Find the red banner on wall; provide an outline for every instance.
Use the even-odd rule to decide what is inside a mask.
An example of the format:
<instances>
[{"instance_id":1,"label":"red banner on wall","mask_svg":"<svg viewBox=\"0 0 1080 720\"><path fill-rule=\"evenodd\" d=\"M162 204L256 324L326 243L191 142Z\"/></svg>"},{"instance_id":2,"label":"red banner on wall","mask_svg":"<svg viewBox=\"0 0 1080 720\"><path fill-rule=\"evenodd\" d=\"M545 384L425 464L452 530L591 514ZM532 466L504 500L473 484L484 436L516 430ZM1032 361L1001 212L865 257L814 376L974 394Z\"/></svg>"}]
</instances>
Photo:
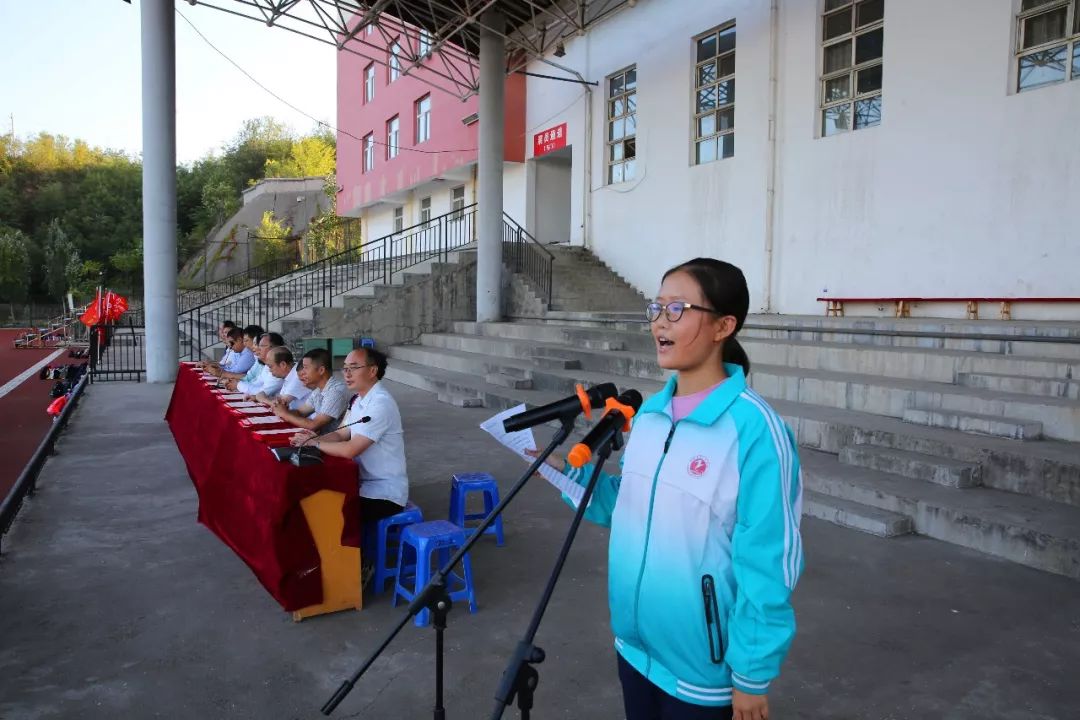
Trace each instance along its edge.
<instances>
[{"instance_id":1,"label":"red banner on wall","mask_svg":"<svg viewBox=\"0 0 1080 720\"><path fill-rule=\"evenodd\" d=\"M563 123L559 125L541 132L534 135L534 147L533 156L538 157L543 155L566 147L567 123Z\"/></svg>"}]
</instances>

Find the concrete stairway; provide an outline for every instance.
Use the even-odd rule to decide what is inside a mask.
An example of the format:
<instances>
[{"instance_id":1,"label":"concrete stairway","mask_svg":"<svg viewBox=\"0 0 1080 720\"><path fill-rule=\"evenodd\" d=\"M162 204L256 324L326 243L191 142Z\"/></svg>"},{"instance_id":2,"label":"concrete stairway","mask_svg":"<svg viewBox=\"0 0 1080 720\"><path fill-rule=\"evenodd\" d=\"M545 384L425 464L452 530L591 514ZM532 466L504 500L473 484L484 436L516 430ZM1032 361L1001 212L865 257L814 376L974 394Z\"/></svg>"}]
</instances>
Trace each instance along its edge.
<instances>
[{"instance_id":1,"label":"concrete stairway","mask_svg":"<svg viewBox=\"0 0 1080 720\"><path fill-rule=\"evenodd\" d=\"M593 254L581 247L562 245L544 246L554 255L553 266L552 293L551 309L557 311L574 311L585 310L592 311L623 310L630 308L644 307L645 298L624 280L616 275Z\"/></svg>"},{"instance_id":2,"label":"concrete stairway","mask_svg":"<svg viewBox=\"0 0 1080 720\"><path fill-rule=\"evenodd\" d=\"M758 316L749 318L740 339L754 364L750 382L786 418L800 442L805 490L804 513L884 537L915 532L1080 580L1080 403L1075 394L1080 375L1080 325L1058 324ZM656 364L654 345L639 312L553 310L545 320L483 324L456 322L452 332L423 335L418 344L391 347L390 379L434 392L444 401L500 409L521 403L542 404L572 393L573 384L609 381L650 394L661 387L666 375Z\"/></svg>"}]
</instances>

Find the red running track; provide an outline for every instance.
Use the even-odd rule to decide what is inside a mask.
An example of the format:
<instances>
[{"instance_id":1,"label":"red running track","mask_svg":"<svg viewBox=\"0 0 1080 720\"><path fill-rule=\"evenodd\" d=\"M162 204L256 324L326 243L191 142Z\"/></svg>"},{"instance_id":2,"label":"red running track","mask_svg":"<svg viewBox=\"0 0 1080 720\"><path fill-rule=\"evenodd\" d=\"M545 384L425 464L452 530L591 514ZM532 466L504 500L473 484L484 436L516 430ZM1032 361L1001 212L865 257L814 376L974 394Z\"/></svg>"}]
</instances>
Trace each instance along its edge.
<instances>
[{"instance_id":1,"label":"red running track","mask_svg":"<svg viewBox=\"0 0 1080 720\"><path fill-rule=\"evenodd\" d=\"M40 380L36 373L0 399L0 457L6 458L0 467L0 499L4 498L52 424L52 418L45 412L52 399L48 394L56 381ZM12 344L19 330L0 330L0 387L4 385L27 369L46 358L59 349L15 349ZM66 347L49 365L85 362L68 358Z\"/></svg>"}]
</instances>

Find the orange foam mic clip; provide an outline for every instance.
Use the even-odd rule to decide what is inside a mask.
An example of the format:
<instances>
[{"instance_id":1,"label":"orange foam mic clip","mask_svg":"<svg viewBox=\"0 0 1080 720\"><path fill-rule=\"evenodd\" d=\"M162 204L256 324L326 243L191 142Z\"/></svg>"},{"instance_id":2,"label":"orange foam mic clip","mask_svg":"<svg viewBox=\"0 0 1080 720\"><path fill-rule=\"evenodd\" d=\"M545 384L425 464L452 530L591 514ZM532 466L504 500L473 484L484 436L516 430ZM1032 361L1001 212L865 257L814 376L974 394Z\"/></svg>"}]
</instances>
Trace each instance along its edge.
<instances>
[{"instance_id":1,"label":"orange foam mic clip","mask_svg":"<svg viewBox=\"0 0 1080 720\"><path fill-rule=\"evenodd\" d=\"M623 432L628 432L631 428L631 421L635 414L634 408L619 401L615 398L608 398L605 404L606 410L605 415L613 411L620 412L624 418ZM586 443L578 443L572 448L567 457L569 464L575 468L580 468L587 464L592 458L592 450ZM588 399L584 397L583 404Z\"/></svg>"},{"instance_id":2,"label":"orange foam mic clip","mask_svg":"<svg viewBox=\"0 0 1080 720\"><path fill-rule=\"evenodd\" d=\"M586 418L591 420L592 408L591 401L585 388L584 385L579 383L575 387L576 394L580 401L584 415Z\"/></svg>"}]
</instances>

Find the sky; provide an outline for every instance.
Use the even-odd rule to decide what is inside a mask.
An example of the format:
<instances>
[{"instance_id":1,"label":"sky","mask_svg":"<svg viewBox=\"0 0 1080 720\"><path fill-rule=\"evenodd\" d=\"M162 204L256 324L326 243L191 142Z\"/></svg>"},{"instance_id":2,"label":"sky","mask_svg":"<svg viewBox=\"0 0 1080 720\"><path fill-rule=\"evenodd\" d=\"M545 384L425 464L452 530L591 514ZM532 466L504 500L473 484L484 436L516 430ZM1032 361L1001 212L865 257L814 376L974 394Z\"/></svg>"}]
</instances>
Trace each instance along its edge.
<instances>
[{"instance_id":1,"label":"sky","mask_svg":"<svg viewBox=\"0 0 1080 720\"><path fill-rule=\"evenodd\" d=\"M139 0L129 3L119 0L0 0L0 134L10 133L13 115L15 135L25 139L42 131L85 140L92 145L137 154L141 153L141 81ZM314 130L316 124L258 87L203 41L183 18L176 15L177 102L177 162L187 164L211 152L217 152L236 135L245 119L270 115L302 134ZM336 68L334 47L295 34L207 7L178 2L175 7L217 47L269 89L315 118L334 124L336 120Z\"/></svg>"}]
</instances>

